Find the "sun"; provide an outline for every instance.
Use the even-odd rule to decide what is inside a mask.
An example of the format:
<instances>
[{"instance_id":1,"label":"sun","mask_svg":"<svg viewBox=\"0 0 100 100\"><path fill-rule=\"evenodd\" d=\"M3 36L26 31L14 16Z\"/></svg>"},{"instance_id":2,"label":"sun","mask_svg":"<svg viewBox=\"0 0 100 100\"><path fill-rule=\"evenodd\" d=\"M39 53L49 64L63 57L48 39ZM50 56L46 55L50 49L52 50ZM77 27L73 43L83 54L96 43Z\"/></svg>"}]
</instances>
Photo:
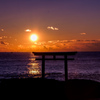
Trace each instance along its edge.
<instances>
[{"instance_id":1,"label":"sun","mask_svg":"<svg viewBox=\"0 0 100 100\"><path fill-rule=\"evenodd\" d=\"M32 41L36 41L38 38L36 34L32 34L30 37L31 42Z\"/></svg>"}]
</instances>

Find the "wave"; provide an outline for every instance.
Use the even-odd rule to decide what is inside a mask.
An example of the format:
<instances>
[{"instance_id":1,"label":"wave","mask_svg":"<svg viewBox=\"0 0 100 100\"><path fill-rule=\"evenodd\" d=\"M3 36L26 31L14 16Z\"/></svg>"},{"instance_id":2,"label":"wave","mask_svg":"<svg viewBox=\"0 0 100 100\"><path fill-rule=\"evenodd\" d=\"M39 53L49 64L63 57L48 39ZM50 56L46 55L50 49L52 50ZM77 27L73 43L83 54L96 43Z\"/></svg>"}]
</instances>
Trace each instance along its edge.
<instances>
[{"instance_id":1,"label":"wave","mask_svg":"<svg viewBox=\"0 0 100 100\"><path fill-rule=\"evenodd\" d=\"M96 73L92 74L88 74L78 73L79 74L75 73L69 73L68 75L68 79L83 79L92 80L100 82L100 74L99 73L95 74ZM14 74L0 74L0 79L6 79L19 78L19 79L22 78L40 78L43 76L40 74L27 74L29 73L25 74L24 73L22 74L18 74L12 73ZM54 73L45 73L45 78L49 79L53 79L63 81L65 80L65 74L59 72L57 73L52 72Z\"/></svg>"}]
</instances>

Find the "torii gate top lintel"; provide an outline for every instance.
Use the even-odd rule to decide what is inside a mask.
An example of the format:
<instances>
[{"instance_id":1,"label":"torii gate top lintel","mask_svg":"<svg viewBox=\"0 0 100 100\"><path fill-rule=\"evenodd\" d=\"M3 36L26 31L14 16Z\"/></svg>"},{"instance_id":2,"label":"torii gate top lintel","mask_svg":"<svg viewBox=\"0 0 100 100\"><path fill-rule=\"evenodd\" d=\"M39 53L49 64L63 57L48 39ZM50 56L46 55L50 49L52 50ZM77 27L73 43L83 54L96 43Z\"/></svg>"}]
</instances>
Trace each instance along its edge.
<instances>
[{"instance_id":1,"label":"torii gate top lintel","mask_svg":"<svg viewBox=\"0 0 100 100\"><path fill-rule=\"evenodd\" d=\"M34 52L33 51L34 55L42 56L42 59L40 58L41 59L37 58L36 60L42 60L42 75L43 80L45 77L45 60L60 60L64 60L65 68L64 67L65 73L65 81L69 80L68 79L68 65L67 61L70 60L75 60L72 58L68 59L67 56L70 55L74 55L78 52ZM57 54L59 56L60 55L65 57L63 58L56 58ZM53 56L53 58L51 59L52 58L48 59L44 57L47 56Z\"/></svg>"}]
</instances>

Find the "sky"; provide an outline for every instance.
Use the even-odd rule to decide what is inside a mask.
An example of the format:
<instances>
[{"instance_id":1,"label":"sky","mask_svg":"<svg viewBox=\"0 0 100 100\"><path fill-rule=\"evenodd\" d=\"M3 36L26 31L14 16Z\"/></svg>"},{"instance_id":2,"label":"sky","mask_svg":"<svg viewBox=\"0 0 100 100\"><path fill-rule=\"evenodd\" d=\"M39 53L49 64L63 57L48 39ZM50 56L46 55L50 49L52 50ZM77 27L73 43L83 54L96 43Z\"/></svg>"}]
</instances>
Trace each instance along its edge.
<instances>
[{"instance_id":1,"label":"sky","mask_svg":"<svg viewBox=\"0 0 100 100\"><path fill-rule=\"evenodd\" d=\"M100 0L0 0L0 52L27 52L42 51L51 52L55 51L59 52L76 51L100 51ZM38 38L37 39L36 41L32 41L29 37L33 34L36 34Z\"/></svg>"}]
</instances>

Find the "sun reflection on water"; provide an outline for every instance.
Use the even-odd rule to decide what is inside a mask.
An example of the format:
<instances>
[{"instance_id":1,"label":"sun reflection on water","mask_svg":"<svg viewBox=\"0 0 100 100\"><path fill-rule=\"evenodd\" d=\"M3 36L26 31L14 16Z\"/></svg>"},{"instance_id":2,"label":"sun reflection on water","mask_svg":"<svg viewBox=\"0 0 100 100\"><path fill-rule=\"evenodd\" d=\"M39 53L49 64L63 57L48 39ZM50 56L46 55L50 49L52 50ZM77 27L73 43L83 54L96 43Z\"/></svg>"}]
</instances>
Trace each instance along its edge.
<instances>
[{"instance_id":1,"label":"sun reflection on water","mask_svg":"<svg viewBox=\"0 0 100 100\"><path fill-rule=\"evenodd\" d=\"M38 62L37 63L34 59L34 61L28 64L29 65L28 70L28 71L29 77L30 75L34 77L35 76L41 76L41 67Z\"/></svg>"},{"instance_id":2,"label":"sun reflection on water","mask_svg":"<svg viewBox=\"0 0 100 100\"><path fill-rule=\"evenodd\" d=\"M39 74L39 71L37 70L31 70L30 69L29 74Z\"/></svg>"}]
</instances>

